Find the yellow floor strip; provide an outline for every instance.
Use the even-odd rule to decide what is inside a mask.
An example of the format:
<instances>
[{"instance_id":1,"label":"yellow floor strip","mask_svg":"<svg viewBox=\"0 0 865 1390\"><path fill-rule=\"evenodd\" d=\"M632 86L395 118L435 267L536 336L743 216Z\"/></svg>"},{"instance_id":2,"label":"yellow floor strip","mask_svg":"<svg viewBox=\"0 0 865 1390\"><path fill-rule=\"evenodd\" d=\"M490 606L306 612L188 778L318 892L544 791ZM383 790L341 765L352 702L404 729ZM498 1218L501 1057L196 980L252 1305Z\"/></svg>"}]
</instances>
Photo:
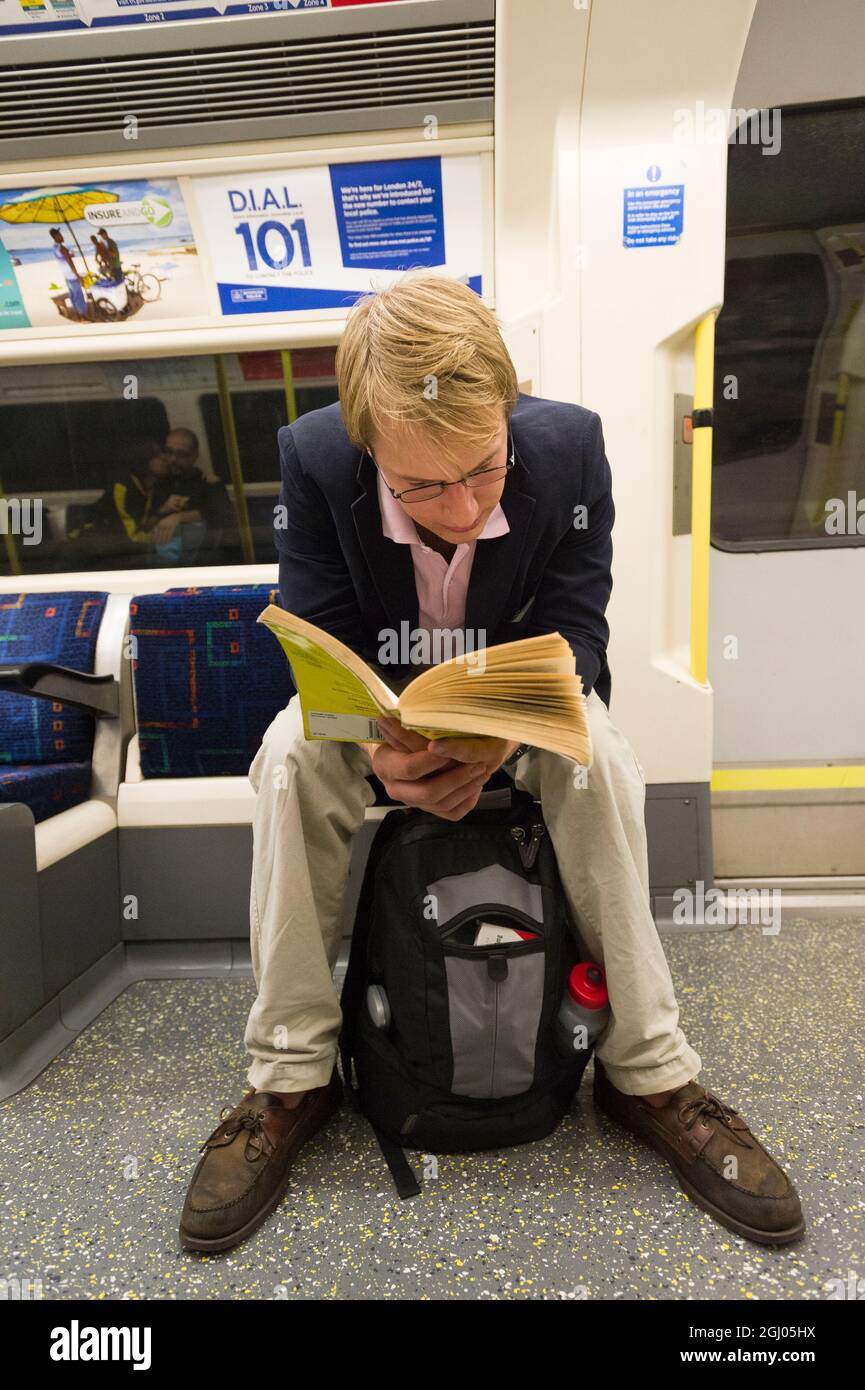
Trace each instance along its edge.
<instances>
[{"instance_id":1,"label":"yellow floor strip","mask_svg":"<svg viewBox=\"0 0 865 1390\"><path fill-rule=\"evenodd\" d=\"M710 785L711 791L813 790L865 788L865 765L837 765L825 766L725 768L713 770Z\"/></svg>"}]
</instances>

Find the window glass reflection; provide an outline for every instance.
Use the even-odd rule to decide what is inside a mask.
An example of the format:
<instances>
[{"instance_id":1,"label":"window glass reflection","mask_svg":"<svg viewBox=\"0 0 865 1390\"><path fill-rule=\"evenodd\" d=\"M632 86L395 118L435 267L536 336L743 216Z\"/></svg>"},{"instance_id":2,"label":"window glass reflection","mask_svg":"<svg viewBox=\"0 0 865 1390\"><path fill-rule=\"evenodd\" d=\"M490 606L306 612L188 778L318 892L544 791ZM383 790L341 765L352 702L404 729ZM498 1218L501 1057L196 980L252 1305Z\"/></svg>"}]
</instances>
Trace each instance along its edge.
<instances>
[{"instance_id":1,"label":"window glass reflection","mask_svg":"<svg viewBox=\"0 0 865 1390\"><path fill-rule=\"evenodd\" d=\"M213 356L0 368L0 504L5 530L0 548L0 572L7 575L133 568L274 562L273 511L281 486L276 431L290 419L337 399L333 347L223 355L221 373ZM230 409L237 443L236 468L246 505L239 509L223 415Z\"/></svg>"}]
</instances>

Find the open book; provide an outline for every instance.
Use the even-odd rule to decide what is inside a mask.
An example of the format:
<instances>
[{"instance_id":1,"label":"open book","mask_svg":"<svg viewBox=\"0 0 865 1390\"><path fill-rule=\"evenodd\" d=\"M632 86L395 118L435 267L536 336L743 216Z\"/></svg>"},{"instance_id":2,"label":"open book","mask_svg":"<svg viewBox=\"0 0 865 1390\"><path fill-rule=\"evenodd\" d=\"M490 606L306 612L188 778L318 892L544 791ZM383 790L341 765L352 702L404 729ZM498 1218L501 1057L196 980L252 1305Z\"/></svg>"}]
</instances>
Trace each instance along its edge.
<instances>
[{"instance_id":1,"label":"open book","mask_svg":"<svg viewBox=\"0 0 865 1390\"><path fill-rule=\"evenodd\" d=\"M394 718L429 739L465 735L482 735L513 740L559 754L588 767L592 759L585 698L570 644L558 632L471 651L423 670L396 695L367 663L332 635L275 605L268 605L257 618L275 634L290 662L301 705L306 739L383 743L376 716Z\"/></svg>"}]
</instances>

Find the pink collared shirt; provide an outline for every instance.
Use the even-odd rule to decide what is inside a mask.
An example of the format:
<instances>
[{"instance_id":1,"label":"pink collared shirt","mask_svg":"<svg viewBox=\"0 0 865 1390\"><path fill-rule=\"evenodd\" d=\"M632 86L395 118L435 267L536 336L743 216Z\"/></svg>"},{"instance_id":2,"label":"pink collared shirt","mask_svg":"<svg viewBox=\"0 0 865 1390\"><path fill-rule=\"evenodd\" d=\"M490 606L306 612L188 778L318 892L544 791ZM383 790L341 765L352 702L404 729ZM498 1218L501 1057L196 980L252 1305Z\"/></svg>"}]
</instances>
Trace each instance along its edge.
<instances>
[{"instance_id":1,"label":"pink collared shirt","mask_svg":"<svg viewBox=\"0 0 865 1390\"><path fill-rule=\"evenodd\" d=\"M418 627L429 632L435 629L459 629L464 627L468 588L477 542L508 533L510 528L500 502L493 510L479 536L471 542L458 544L450 563L436 551L422 542L411 518L389 491L379 473L377 479L383 535L396 542L410 545L413 563L419 608Z\"/></svg>"}]
</instances>

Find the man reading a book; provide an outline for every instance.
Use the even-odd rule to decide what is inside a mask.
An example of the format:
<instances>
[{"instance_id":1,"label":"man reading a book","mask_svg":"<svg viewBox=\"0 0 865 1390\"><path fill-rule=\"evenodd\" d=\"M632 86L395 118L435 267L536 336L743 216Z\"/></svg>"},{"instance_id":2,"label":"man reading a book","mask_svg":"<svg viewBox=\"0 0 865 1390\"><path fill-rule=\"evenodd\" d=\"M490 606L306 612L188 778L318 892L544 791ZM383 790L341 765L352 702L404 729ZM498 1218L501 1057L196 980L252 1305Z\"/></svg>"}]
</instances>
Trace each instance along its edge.
<instances>
[{"instance_id":1,"label":"man reading a book","mask_svg":"<svg viewBox=\"0 0 865 1390\"><path fill-rule=\"evenodd\" d=\"M281 607L333 635L376 668L395 692L419 672L409 664L382 665L394 633L450 629L470 633L472 649L558 631L571 646L585 696L593 759L583 777L569 758L506 738L427 739L392 720L378 721L385 743L306 740L297 695L269 726L249 773L256 795L250 943L258 993L246 1029L251 1091L212 1136L184 1208L180 1234L189 1248L221 1249L249 1235L279 1200L294 1153L338 1106L342 1092L335 1062L342 1014L332 976L340 945L341 908L354 837L375 797L371 773L395 800L454 822L470 813L490 776L502 767L541 802L572 916L587 952L605 968L612 1019L595 1046L595 1099L606 1112L652 1145L687 1179L689 1193L717 1219L755 1240L780 1244L802 1232L798 1199L787 1177L736 1114L696 1082L702 1061L681 1030L671 975L650 908L642 769L626 738L610 719L611 676L606 659L614 513L611 476L599 415L582 406L523 395L494 316L469 287L433 272L415 271L355 304L336 355L340 403L310 412L279 431L282 526L276 529ZM244 1144L255 1128L269 1172L249 1162ZM737 1159L737 1181L726 1181L723 1164L731 1153Z\"/></svg>"}]
</instances>

